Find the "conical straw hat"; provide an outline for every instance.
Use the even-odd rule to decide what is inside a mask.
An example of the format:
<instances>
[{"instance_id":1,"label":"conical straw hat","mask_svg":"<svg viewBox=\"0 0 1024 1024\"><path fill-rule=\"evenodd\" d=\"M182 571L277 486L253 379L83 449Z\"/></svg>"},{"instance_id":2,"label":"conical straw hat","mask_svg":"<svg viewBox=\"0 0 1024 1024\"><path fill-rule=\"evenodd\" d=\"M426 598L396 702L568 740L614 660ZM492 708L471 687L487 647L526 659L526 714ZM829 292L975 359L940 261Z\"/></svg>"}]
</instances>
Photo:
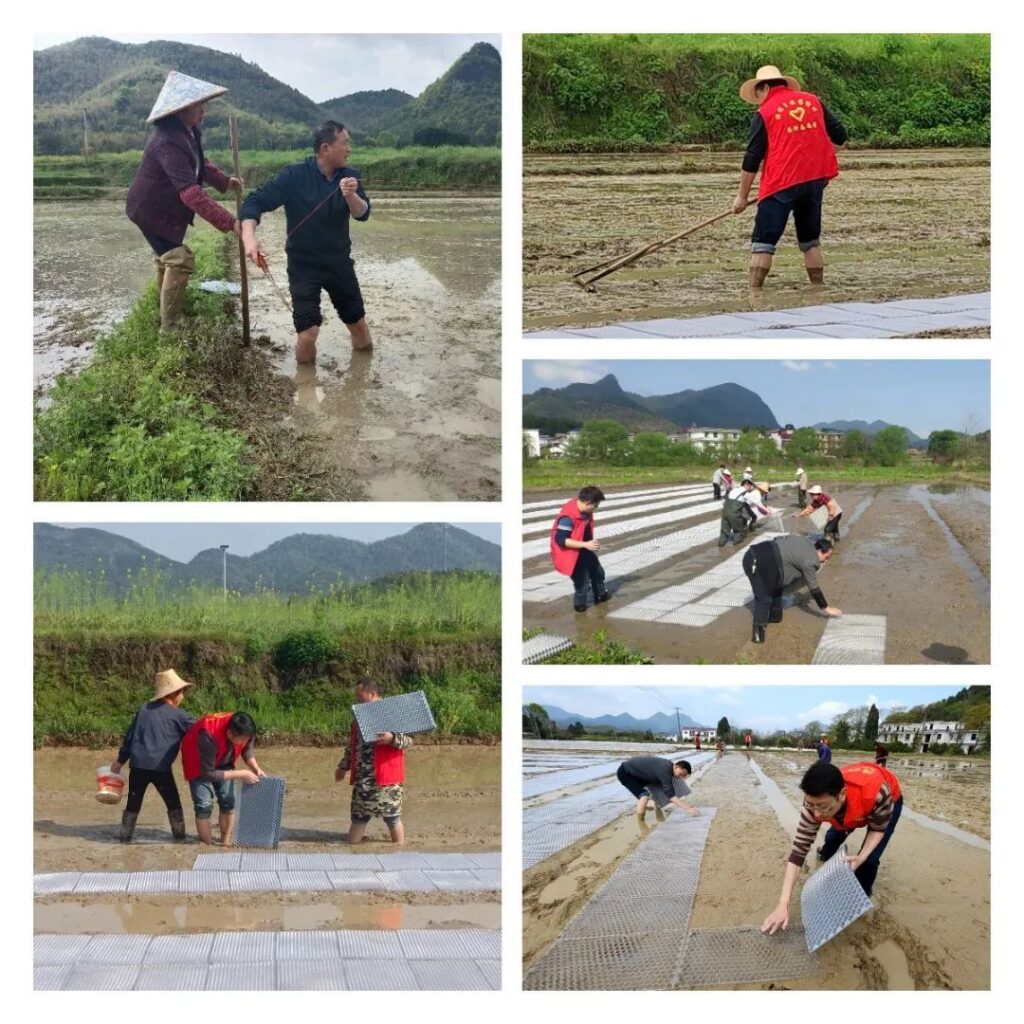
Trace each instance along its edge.
<instances>
[{"instance_id":1,"label":"conical straw hat","mask_svg":"<svg viewBox=\"0 0 1024 1024\"><path fill-rule=\"evenodd\" d=\"M154 681L154 700L158 700L177 692L194 684L182 680L173 668L156 673Z\"/></svg>"},{"instance_id":2,"label":"conical straw hat","mask_svg":"<svg viewBox=\"0 0 1024 1024\"><path fill-rule=\"evenodd\" d=\"M151 123L161 118L178 112L196 103L211 99L226 93L226 88L171 70L146 121Z\"/></svg>"},{"instance_id":3,"label":"conical straw hat","mask_svg":"<svg viewBox=\"0 0 1024 1024\"><path fill-rule=\"evenodd\" d=\"M759 68L754 78L744 82L739 89L739 97L748 103L757 105L758 101L755 92L757 85L763 82L778 79L784 79L791 90L800 91L800 84L796 79L782 74L778 67L771 65L767 65Z\"/></svg>"}]
</instances>

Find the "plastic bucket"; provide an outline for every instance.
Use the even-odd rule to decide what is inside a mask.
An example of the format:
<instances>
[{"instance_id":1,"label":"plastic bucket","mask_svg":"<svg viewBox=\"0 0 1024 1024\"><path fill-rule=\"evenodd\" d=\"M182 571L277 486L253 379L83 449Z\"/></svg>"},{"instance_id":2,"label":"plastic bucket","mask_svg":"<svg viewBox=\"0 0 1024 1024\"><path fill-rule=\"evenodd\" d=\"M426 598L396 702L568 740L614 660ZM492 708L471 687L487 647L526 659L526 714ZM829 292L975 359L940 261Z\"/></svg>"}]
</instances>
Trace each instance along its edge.
<instances>
[{"instance_id":1,"label":"plastic bucket","mask_svg":"<svg viewBox=\"0 0 1024 1024\"><path fill-rule=\"evenodd\" d=\"M105 804L118 804L122 797L125 784L123 776L112 771L109 765L98 767L96 774L97 787L96 800Z\"/></svg>"}]
</instances>

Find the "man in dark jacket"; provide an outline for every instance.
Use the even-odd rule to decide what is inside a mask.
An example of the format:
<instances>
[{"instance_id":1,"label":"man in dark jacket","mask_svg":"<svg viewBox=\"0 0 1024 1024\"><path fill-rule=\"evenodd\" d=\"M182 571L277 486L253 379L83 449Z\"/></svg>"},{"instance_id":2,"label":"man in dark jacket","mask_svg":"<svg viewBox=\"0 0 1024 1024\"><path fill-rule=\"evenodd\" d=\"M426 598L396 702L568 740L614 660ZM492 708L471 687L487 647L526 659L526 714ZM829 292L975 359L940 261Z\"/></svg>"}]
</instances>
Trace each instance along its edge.
<instances>
[{"instance_id":1,"label":"man in dark jacket","mask_svg":"<svg viewBox=\"0 0 1024 1024\"><path fill-rule=\"evenodd\" d=\"M242 233L238 221L204 193L206 183L222 192L242 190L242 179L228 176L204 156L200 131L207 101L228 91L224 88L171 71L148 119L156 129L147 143L139 169L128 192L125 211L129 219L138 226L154 252L162 329L171 329L177 324L183 308L187 283L194 269L194 254L184 243L185 234L196 213L222 232Z\"/></svg>"},{"instance_id":2,"label":"man in dark jacket","mask_svg":"<svg viewBox=\"0 0 1024 1024\"><path fill-rule=\"evenodd\" d=\"M681 760L674 763L666 759L652 756L638 756L622 762L617 771L617 779L637 799L636 814L642 818L646 811L649 798L653 798L657 807L661 809L670 803L684 810L693 817L699 815L699 811L676 794L677 782L682 782L692 773L689 761Z\"/></svg>"},{"instance_id":3,"label":"man in dark jacket","mask_svg":"<svg viewBox=\"0 0 1024 1024\"><path fill-rule=\"evenodd\" d=\"M842 615L841 610L829 605L817 583L816 574L821 564L833 556L833 546L828 540L813 541L804 535L789 535L751 545L744 554L742 565L754 593L753 642L759 644L764 642L767 623L780 623L783 617L782 597L785 587L801 580L807 585L814 600L826 616L837 617Z\"/></svg>"},{"instance_id":4,"label":"man in dark jacket","mask_svg":"<svg viewBox=\"0 0 1024 1024\"><path fill-rule=\"evenodd\" d=\"M349 133L342 124L329 119L314 129L313 156L288 166L246 198L242 211L242 236L247 257L261 267L267 260L255 232L263 214L285 206L287 227L287 269L293 309L293 322L297 335L296 362L309 365L316 361L316 343L322 321L321 291L326 290L341 320L347 325L354 349L369 350L373 344L365 318L363 301L351 254L350 220L367 221L372 209L356 171L347 166L351 147Z\"/></svg>"}]
</instances>

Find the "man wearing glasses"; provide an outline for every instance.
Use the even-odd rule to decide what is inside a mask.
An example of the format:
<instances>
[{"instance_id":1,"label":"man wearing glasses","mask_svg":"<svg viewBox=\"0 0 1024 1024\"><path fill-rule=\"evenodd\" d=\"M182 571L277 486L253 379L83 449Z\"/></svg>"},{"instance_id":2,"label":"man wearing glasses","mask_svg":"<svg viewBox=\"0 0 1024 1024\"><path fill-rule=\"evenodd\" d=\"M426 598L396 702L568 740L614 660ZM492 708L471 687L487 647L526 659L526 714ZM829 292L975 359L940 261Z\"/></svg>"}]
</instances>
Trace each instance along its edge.
<instances>
[{"instance_id":1,"label":"man wearing glasses","mask_svg":"<svg viewBox=\"0 0 1024 1024\"><path fill-rule=\"evenodd\" d=\"M859 852L847 860L866 894L871 895L880 860L901 815L903 801L898 779L886 767L869 762L858 762L840 767L819 760L807 770L799 786L805 794L802 812L786 867L780 900L774 911L765 919L761 931L770 934L788 927L790 902L799 872L823 822L828 822L830 827L818 852L819 861L828 861L856 828L867 827L867 832Z\"/></svg>"}]
</instances>

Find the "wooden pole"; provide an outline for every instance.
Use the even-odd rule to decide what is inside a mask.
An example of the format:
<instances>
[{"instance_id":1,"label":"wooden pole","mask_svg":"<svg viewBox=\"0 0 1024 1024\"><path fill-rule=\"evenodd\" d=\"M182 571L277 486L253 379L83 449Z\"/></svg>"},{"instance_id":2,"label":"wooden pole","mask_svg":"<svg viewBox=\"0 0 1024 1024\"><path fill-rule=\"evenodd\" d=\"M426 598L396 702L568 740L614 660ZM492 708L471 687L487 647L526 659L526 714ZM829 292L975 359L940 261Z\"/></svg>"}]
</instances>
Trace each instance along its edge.
<instances>
[{"instance_id":1,"label":"wooden pole","mask_svg":"<svg viewBox=\"0 0 1024 1024\"><path fill-rule=\"evenodd\" d=\"M242 344L247 347L250 345L250 327L248 277L244 244L239 237L239 262L241 289L243 331ZM233 173L236 178L241 178L240 165L237 117L231 114L229 120L230 135L233 163ZM241 224L242 198L241 188L236 193L236 217Z\"/></svg>"}]
</instances>

